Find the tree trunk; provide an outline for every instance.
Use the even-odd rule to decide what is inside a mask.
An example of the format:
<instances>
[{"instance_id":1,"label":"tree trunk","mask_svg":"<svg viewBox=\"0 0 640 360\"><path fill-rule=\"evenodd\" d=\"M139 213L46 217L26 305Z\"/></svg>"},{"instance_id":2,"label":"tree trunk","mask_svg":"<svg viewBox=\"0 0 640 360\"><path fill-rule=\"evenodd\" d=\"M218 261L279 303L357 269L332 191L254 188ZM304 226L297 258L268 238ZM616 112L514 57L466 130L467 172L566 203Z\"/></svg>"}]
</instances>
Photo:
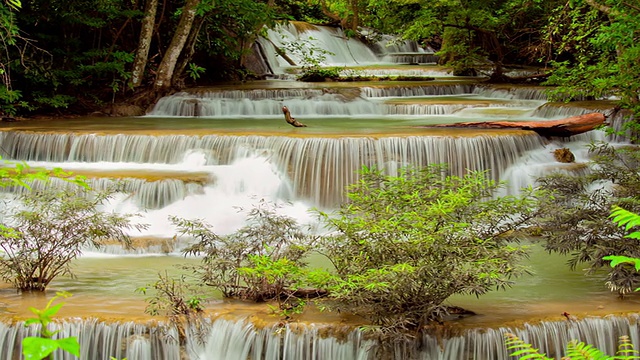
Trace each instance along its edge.
<instances>
[{"instance_id":1,"label":"tree trunk","mask_svg":"<svg viewBox=\"0 0 640 360\"><path fill-rule=\"evenodd\" d=\"M181 54L190 32L196 15L196 7L200 4L201 0L187 0L185 5L182 10L182 14L179 22L171 42L159 66L154 85L154 91L158 93L166 92L172 85L172 80L175 67L178 60Z\"/></svg>"},{"instance_id":2,"label":"tree trunk","mask_svg":"<svg viewBox=\"0 0 640 360\"><path fill-rule=\"evenodd\" d=\"M195 51L195 47L198 36L201 28L204 23L204 17L199 17L195 19L188 37L184 47L184 50L175 68L172 83L176 84L183 80L183 74L192 58Z\"/></svg>"},{"instance_id":3,"label":"tree trunk","mask_svg":"<svg viewBox=\"0 0 640 360\"><path fill-rule=\"evenodd\" d=\"M146 66L155 24L155 20L158 4L158 0L146 0L145 9L145 15L142 21L139 42L134 61L131 80L130 84L132 88L136 88L141 84Z\"/></svg>"},{"instance_id":4,"label":"tree trunk","mask_svg":"<svg viewBox=\"0 0 640 360\"><path fill-rule=\"evenodd\" d=\"M239 61L240 67L246 67L247 55L250 51L249 51L258 37L261 29L265 26L265 23L260 23L256 25L256 26L252 34L249 35L245 38L239 37L241 41L240 43L241 55ZM268 0L266 4L268 8L273 8L275 5L275 0Z\"/></svg>"},{"instance_id":5,"label":"tree trunk","mask_svg":"<svg viewBox=\"0 0 640 360\"><path fill-rule=\"evenodd\" d=\"M358 32L357 31L359 24L359 0L351 0L351 7L352 15L350 27L354 34Z\"/></svg>"},{"instance_id":6,"label":"tree trunk","mask_svg":"<svg viewBox=\"0 0 640 360\"><path fill-rule=\"evenodd\" d=\"M583 115L575 116L557 120L539 121L500 121L478 122L471 122L435 125L435 127L477 128L490 129L515 129L532 130L543 136L550 137L566 137L575 135L590 131L604 124L605 116L601 113L589 113Z\"/></svg>"}]
</instances>

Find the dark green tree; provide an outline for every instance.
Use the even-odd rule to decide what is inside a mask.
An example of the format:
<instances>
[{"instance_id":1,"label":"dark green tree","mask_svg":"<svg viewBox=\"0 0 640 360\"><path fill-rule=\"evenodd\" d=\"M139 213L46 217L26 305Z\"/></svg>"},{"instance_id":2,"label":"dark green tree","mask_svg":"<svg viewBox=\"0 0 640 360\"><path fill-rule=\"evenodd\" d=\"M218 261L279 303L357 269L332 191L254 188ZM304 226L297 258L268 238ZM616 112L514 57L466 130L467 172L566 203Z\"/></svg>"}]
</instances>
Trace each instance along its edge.
<instances>
[{"instance_id":1,"label":"dark green tree","mask_svg":"<svg viewBox=\"0 0 640 360\"><path fill-rule=\"evenodd\" d=\"M554 70L547 84L557 86L553 91L555 98L566 100L598 99L616 96L619 108L629 109L634 114L640 113L640 84L637 80L640 76L640 6L632 2L608 0L572 0L556 8L550 15L546 32L554 55L552 65Z\"/></svg>"},{"instance_id":2,"label":"dark green tree","mask_svg":"<svg viewBox=\"0 0 640 360\"><path fill-rule=\"evenodd\" d=\"M439 52L441 63L452 67L456 75L474 75L484 69L491 69L491 76L496 81L505 80L503 68L506 63L516 62L529 64L537 61L544 52L544 41L539 30L543 28L547 18L547 12L555 6L553 1L505 0L477 1L473 0L409 1L394 0L390 1L370 0L367 6L367 14L362 16L364 22L385 33L397 33L408 39L420 41L434 46Z\"/></svg>"},{"instance_id":3,"label":"dark green tree","mask_svg":"<svg viewBox=\"0 0 640 360\"><path fill-rule=\"evenodd\" d=\"M481 295L495 288L506 288L511 284L510 279L523 273L524 269L518 262L525 254L525 249L514 242L517 238L512 231L527 222L533 215L533 200L529 191L520 197L492 197L499 185L487 179L483 173L474 172L461 177L447 175L444 167L434 165L421 169L405 169L397 176L386 176L375 170L365 169L359 182L349 187L347 202L334 214L320 213L321 217L336 234L324 240L324 252L334 265L336 272L329 296L338 303L337 307L363 316L378 325L395 330L416 329L433 320L439 320L448 313L445 301L453 294L470 294Z\"/></svg>"}]
</instances>

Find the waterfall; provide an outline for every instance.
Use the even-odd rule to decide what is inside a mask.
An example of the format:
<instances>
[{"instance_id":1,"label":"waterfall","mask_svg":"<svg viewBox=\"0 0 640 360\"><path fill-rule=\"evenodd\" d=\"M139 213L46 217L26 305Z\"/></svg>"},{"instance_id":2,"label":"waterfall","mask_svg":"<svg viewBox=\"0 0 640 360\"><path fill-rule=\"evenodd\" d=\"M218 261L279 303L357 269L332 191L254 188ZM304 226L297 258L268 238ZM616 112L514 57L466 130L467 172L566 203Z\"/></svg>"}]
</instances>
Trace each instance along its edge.
<instances>
[{"instance_id":1,"label":"waterfall","mask_svg":"<svg viewBox=\"0 0 640 360\"><path fill-rule=\"evenodd\" d=\"M268 29L266 37L258 39L258 43L265 51L265 59L276 76L281 76L286 73L288 69L305 64L305 56L310 56L312 48L317 55L319 49L327 51L322 66L352 66L372 64L381 62L392 63L435 63L438 59L431 49L425 49L418 46L416 42L398 39L389 35L375 36L376 40L370 40L370 46L355 38L348 37L341 28L313 25L294 21L287 24L281 24L272 29ZM298 47L307 50L297 51L287 51L287 44L295 43ZM285 51L288 58L295 63L291 65L286 59L278 55L278 51ZM441 72L436 76L442 76L446 74Z\"/></svg>"},{"instance_id":2,"label":"waterfall","mask_svg":"<svg viewBox=\"0 0 640 360\"><path fill-rule=\"evenodd\" d=\"M109 178L88 178L86 181L90 188L100 191L110 188L116 188L129 194L136 205L143 209L157 209L162 208L177 201L183 200L187 196L195 194L200 194L204 192L203 184L194 182L187 182L177 179L165 179L153 181L148 181L144 179L130 178L113 179ZM18 194L27 193L33 191L41 191L51 189L64 189L71 190L78 187L75 183L56 178L53 178L46 182L38 181L25 181L30 187L14 186L0 189L0 191L10 192Z\"/></svg>"},{"instance_id":3,"label":"waterfall","mask_svg":"<svg viewBox=\"0 0 640 360\"><path fill-rule=\"evenodd\" d=\"M381 169L390 174L395 174L398 169L406 165L421 166L434 163L448 163L453 174L462 175L469 170L488 171L492 179L499 179L505 169L516 161L523 153L541 147L542 139L536 135L487 135L450 137L446 136L422 136L367 138L363 137L319 138L300 138L269 136L202 136L88 135L6 132L0 134L0 144L10 152L4 158L31 162L35 166L59 166L69 170L84 170L110 168L114 171L121 169L151 168L187 172L199 171L209 173L217 182L206 187L216 187L231 165L243 159L259 156L276 169L264 168L267 173L274 171L289 178L294 198L308 200L320 206L334 206L342 200L345 187L357 181L359 169L364 165ZM139 203L155 208L195 192L203 192L202 188L181 186L174 181L147 186L139 182L132 182L129 189L136 190ZM193 165L185 164L183 160L195 151L203 157L202 164ZM154 194L153 191L169 191L173 194Z\"/></svg>"},{"instance_id":4,"label":"waterfall","mask_svg":"<svg viewBox=\"0 0 640 360\"><path fill-rule=\"evenodd\" d=\"M322 66L346 66L360 64L370 64L378 62L378 56L363 43L345 35L341 29L295 22L290 22L286 24L282 24L267 30L267 37L261 43L265 49L270 49L274 53L278 52L273 48L286 49L288 43L296 43L308 49L302 50L311 54L311 49L322 49L327 51ZM291 67L282 57L276 57L277 62L273 63L273 56L268 56L267 60L275 73L284 73L286 68ZM304 56L313 56L302 53L288 51L287 55L298 65L304 65Z\"/></svg>"},{"instance_id":5,"label":"waterfall","mask_svg":"<svg viewBox=\"0 0 640 360\"><path fill-rule=\"evenodd\" d=\"M428 85L406 86L376 87L361 87L362 95L368 98L385 97L405 97L428 96L456 95L473 93L476 85L468 84L454 84L450 85Z\"/></svg>"},{"instance_id":6,"label":"waterfall","mask_svg":"<svg viewBox=\"0 0 640 360\"><path fill-rule=\"evenodd\" d=\"M96 319L78 320L51 323L49 329L58 332L53 336L56 338L77 337L80 344L81 359L108 359L112 357L118 359L126 358L130 360L181 360L181 350L178 340L179 336L177 329L173 326L161 324L151 324L147 325L130 322L119 322L109 323L100 321ZM35 325L26 327L23 322L8 324L0 322L0 359L16 359L21 358L21 342L24 337L33 336L39 336L40 327ZM77 359L76 357L61 350L55 350L54 359L69 360Z\"/></svg>"},{"instance_id":7,"label":"waterfall","mask_svg":"<svg viewBox=\"0 0 640 360\"><path fill-rule=\"evenodd\" d=\"M90 319L51 323L55 330L60 330L56 337L77 336L80 343L82 359L126 358L132 360L235 360L239 359L262 360L294 359L299 360L329 359L334 360L373 360L380 343L370 337L362 330L335 325L289 323L257 326L246 320L203 320L197 327L193 325L186 328L186 343L181 347L178 342L179 335L175 326L160 323L138 324L130 322L122 323L107 323ZM640 346L638 313L626 316L589 317L581 320L548 321L535 324L526 323L520 327L480 328L465 330L458 335L436 334L425 334L419 341L395 345L392 355L394 359L440 360L506 360L511 359L504 343L506 333L512 333L550 357L560 358L568 341L576 340L591 344L610 355L616 353L619 336L628 336L637 350ZM8 324L0 323L0 353L3 359L17 358L22 337L38 335L38 326L25 327L23 323ZM70 359L74 357L56 350L55 359Z\"/></svg>"},{"instance_id":8,"label":"waterfall","mask_svg":"<svg viewBox=\"0 0 640 360\"><path fill-rule=\"evenodd\" d=\"M238 90L203 90L187 92L180 92L161 98L148 115L154 117L180 116L185 117L220 118L238 117L265 118L282 117L282 106L286 105L292 112L300 116L324 118L334 116L372 116L377 117L395 114L410 115L427 115L452 113L442 111L442 105L434 104L410 104L408 111L397 111L398 106L386 104L380 99L396 97L405 98L455 95L497 100L491 107L526 107L533 110L547 100L544 89L527 87L511 89L505 89L467 84L399 85L379 87L363 87L355 90L317 89L267 89L242 91ZM544 106L532 113L537 117L560 116L552 107ZM385 70L375 70L376 73L385 73ZM473 104L466 104L465 107L473 107Z\"/></svg>"}]
</instances>

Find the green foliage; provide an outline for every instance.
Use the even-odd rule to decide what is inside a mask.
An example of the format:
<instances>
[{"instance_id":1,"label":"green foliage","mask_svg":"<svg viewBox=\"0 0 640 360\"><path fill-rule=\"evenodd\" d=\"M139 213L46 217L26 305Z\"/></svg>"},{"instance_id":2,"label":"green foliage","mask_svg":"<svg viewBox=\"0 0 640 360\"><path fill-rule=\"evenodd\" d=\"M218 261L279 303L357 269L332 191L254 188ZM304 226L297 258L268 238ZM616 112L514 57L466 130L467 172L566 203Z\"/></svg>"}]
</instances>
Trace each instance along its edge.
<instances>
[{"instance_id":1,"label":"green foliage","mask_svg":"<svg viewBox=\"0 0 640 360\"><path fill-rule=\"evenodd\" d=\"M533 348L531 344L527 343L520 339L516 335L509 333L505 333L505 344L508 350L515 350L508 355L516 357L521 360L528 359L553 360L545 356L545 354L540 354L538 349Z\"/></svg>"},{"instance_id":2,"label":"green foliage","mask_svg":"<svg viewBox=\"0 0 640 360\"><path fill-rule=\"evenodd\" d=\"M188 76L194 80L196 80L200 78L200 76L207 70L203 67L201 67L196 64L192 63L188 63L189 69L188 67L187 72Z\"/></svg>"},{"instance_id":3,"label":"green foliage","mask_svg":"<svg viewBox=\"0 0 640 360\"><path fill-rule=\"evenodd\" d=\"M635 227L640 227L640 216L617 206L614 206L612 211L610 217L614 223L621 227L624 227L625 231L628 231ZM636 239L640 240L640 231L634 231L624 237L626 238Z\"/></svg>"},{"instance_id":4,"label":"green foliage","mask_svg":"<svg viewBox=\"0 0 640 360\"><path fill-rule=\"evenodd\" d=\"M6 0L6 2L9 7L17 10L17 9L21 8L21 0Z\"/></svg>"},{"instance_id":5,"label":"green foliage","mask_svg":"<svg viewBox=\"0 0 640 360\"><path fill-rule=\"evenodd\" d=\"M11 209L3 209L6 231L0 232L0 248L3 252L0 261L0 277L22 291L44 291L48 284L57 276L71 273L70 262L78 256L86 246L100 247L103 240L118 241L128 245L129 237L124 231L130 229L144 229L147 225L131 223L133 214L122 214L102 212L101 207L112 195L110 191L104 192L92 193L80 187L76 190L29 192L19 197L23 207L15 207Z\"/></svg>"},{"instance_id":6,"label":"green foliage","mask_svg":"<svg viewBox=\"0 0 640 360\"><path fill-rule=\"evenodd\" d=\"M234 297L259 301L286 299L291 290L297 288L305 258L311 248L313 240L292 218L277 214L275 205L263 202L247 212L247 225L229 235L220 236L213 231L210 225L198 220L188 220L171 217L180 234L195 238L196 242L184 250L185 254L203 256L202 264L194 269L204 283L217 289L226 297Z\"/></svg>"},{"instance_id":7,"label":"green foliage","mask_svg":"<svg viewBox=\"0 0 640 360\"><path fill-rule=\"evenodd\" d=\"M614 206L610 216L613 222L617 224L620 227L624 227L625 231L629 232L632 228L640 226L640 215L628 211L617 206ZM603 257L603 260L611 261L609 265L613 268L620 267L627 265L632 265L636 272L640 272L640 258L636 257L631 257L619 255L611 255ZM640 231L636 230L624 236L626 238L640 240ZM640 291L640 288L636 288L635 291Z\"/></svg>"},{"instance_id":8,"label":"green foliage","mask_svg":"<svg viewBox=\"0 0 640 360\"><path fill-rule=\"evenodd\" d=\"M323 240L324 253L334 264L336 273L329 288L330 297L348 310L364 316L375 324L391 328L419 328L421 324L448 314L444 303L452 294L468 294L481 295L494 288L503 289L510 285L510 278L523 274L524 268L517 263L525 254L525 248L514 245L515 236L512 231L529 220L533 213L533 199L528 191L521 197L492 197L499 185L487 179L485 173L471 172L462 177L447 175L445 166L431 165L421 169L406 168L397 176L385 176L379 171L365 168L362 172L361 180L348 188L349 201L333 214L319 213L335 234Z\"/></svg>"},{"instance_id":9,"label":"green foliage","mask_svg":"<svg viewBox=\"0 0 640 360\"><path fill-rule=\"evenodd\" d=\"M59 332L49 330L49 325L52 321L52 317L57 314L64 303L53 304L57 299L70 297L71 294L63 292L57 292L55 297L52 298L42 310L31 307L29 309L38 317L25 320L25 326L29 326L33 324L38 324L42 327L40 337L25 337L22 341L22 354L26 360L38 360L46 358L53 358L53 352L58 349L68 352L80 358L80 346L76 337L72 337L57 339L52 338Z\"/></svg>"},{"instance_id":10,"label":"green foliage","mask_svg":"<svg viewBox=\"0 0 640 360\"><path fill-rule=\"evenodd\" d=\"M209 57L206 63L215 63L220 65L206 74L218 78L232 78L242 71L244 57L248 54L253 43L261 33L265 27L272 28L276 25L276 20L286 15L277 12L276 5L272 2L265 2L249 0L220 0L215 2L211 9L203 14L204 18L203 32L208 35L200 37L197 48Z\"/></svg>"},{"instance_id":11,"label":"green foliage","mask_svg":"<svg viewBox=\"0 0 640 360\"><path fill-rule=\"evenodd\" d=\"M502 64L507 62L530 63L538 60L538 56L545 53L544 39L540 31L546 21L549 9L555 7L558 2L554 1L500 0L485 1L481 0L467 1L451 0L430 2L424 1L384 0L369 0L361 18L365 25L372 26L383 33L398 34L405 38L428 44L439 51L441 64L451 66L457 74L472 75L480 69L492 67L495 74L502 74Z\"/></svg>"},{"instance_id":12,"label":"green foliage","mask_svg":"<svg viewBox=\"0 0 640 360\"><path fill-rule=\"evenodd\" d=\"M340 73L341 69L336 67L331 68L312 68L304 70L302 74L298 78L299 81L310 82L323 82L328 80L326 79L331 79L336 80L342 78Z\"/></svg>"},{"instance_id":13,"label":"green foliage","mask_svg":"<svg viewBox=\"0 0 640 360\"><path fill-rule=\"evenodd\" d=\"M182 274L179 278L170 277L166 271L164 274L160 273L156 282L147 286L136 289L135 291L146 295L150 287L154 290L154 294L147 299L147 305L145 312L152 315L184 316L189 316L203 311L203 304L205 296L201 288L187 281L186 277Z\"/></svg>"},{"instance_id":14,"label":"green foliage","mask_svg":"<svg viewBox=\"0 0 640 360\"><path fill-rule=\"evenodd\" d=\"M15 114L41 110L48 111L75 106L93 106L84 96L113 100L114 93L124 90L123 84L128 75L126 66L131 62L133 47L120 46L122 40L130 37L121 36L127 22L143 13L133 10L134 3L111 0L89 1L55 1L47 2L31 2L13 15L14 21L10 21L10 42L4 41L7 46L3 52L6 74L11 74L11 78L4 77L5 91L0 91L0 105L7 113Z\"/></svg>"},{"instance_id":15,"label":"green foliage","mask_svg":"<svg viewBox=\"0 0 640 360\"><path fill-rule=\"evenodd\" d=\"M36 180L46 181L51 177L69 177L72 175L58 168L51 170L34 170L24 163L4 162L0 156L0 161L2 161L2 166L0 166L0 187L17 186L21 186L26 188L30 188L29 182ZM80 186L87 187L83 177L77 177L70 180L74 182Z\"/></svg>"},{"instance_id":16,"label":"green foliage","mask_svg":"<svg viewBox=\"0 0 640 360\"><path fill-rule=\"evenodd\" d=\"M640 192L640 175L637 170L640 159L640 150L633 146L615 148L604 144L596 144L591 147L592 160L589 165L590 171L586 174L555 174L539 179L540 186L547 191L539 201L540 213L539 225L542 230L542 238L546 240L546 250L569 255L568 263L573 270L580 264L587 264L587 274L592 274L604 267L609 269L606 281L607 286L621 295L629 293L640 285L640 276L632 266L609 267L608 261L602 258L613 255L640 258L640 243L636 241L628 241L626 230L609 220L610 210L616 205L637 213L640 209L640 200L637 196Z\"/></svg>"},{"instance_id":17,"label":"green foliage","mask_svg":"<svg viewBox=\"0 0 640 360\"><path fill-rule=\"evenodd\" d=\"M561 359L574 360L627 360L640 359L640 357L635 349L628 336L620 336L618 348L614 356L609 356L596 347L586 343L575 340L570 341L566 346L565 355ZM554 358L547 357L546 354L542 354L530 344L520 339L515 334L505 333L505 344L508 350L515 350L509 356L517 357L520 360L529 360L533 359L550 360Z\"/></svg>"},{"instance_id":18,"label":"green foliage","mask_svg":"<svg viewBox=\"0 0 640 360\"><path fill-rule=\"evenodd\" d=\"M283 43L283 50L287 53L292 54L299 58L302 72L298 79L302 81L317 82L324 81L328 78L335 79L340 77L340 68L322 68L323 63L327 60L327 55L335 55L327 50L318 46L315 42L315 38L310 37L307 39L299 40Z\"/></svg>"},{"instance_id":19,"label":"green foliage","mask_svg":"<svg viewBox=\"0 0 640 360\"><path fill-rule=\"evenodd\" d=\"M640 45L637 40L640 33L640 9L622 2L609 1L601 3L579 0L560 4L550 16L547 32L554 51L553 73L547 84L558 86L551 92L556 99L576 100L614 96L618 97L620 106L631 110L636 114L640 113L640 86L636 80L640 75Z\"/></svg>"}]
</instances>

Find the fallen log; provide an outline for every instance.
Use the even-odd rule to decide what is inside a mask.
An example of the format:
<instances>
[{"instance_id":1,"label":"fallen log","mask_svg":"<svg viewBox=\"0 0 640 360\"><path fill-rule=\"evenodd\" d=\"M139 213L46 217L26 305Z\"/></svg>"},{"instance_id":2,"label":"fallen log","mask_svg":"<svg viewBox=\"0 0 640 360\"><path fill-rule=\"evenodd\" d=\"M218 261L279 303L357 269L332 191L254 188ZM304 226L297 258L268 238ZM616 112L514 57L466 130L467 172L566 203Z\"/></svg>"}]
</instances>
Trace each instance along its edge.
<instances>
[{"instance_id":1,"label":"fallen log","mask_svg":"<svg viewBox=\"0 0 640 360\"><path fill-rule=\"evenodd\" d=\"M567 137L579 134L593 130L599 126L604 124L605 118L604 114L600 113L590 113L582 115L556 120L542 121L498 121L476 122L469 122L449 124L444 124L434 125L438 127L474 128L491 129L515 129L532 130L545 137Z\"/></svg>"},{"instance_id":2,"label":"fallen log","mask_svg":"<svg viewBox=\"0 0 640 360\"><path fill-rule=\"evenodd\" d=\"M289 109L285 106L283 106L282 109L283 112L285 117L286 122L295 127L307 127L307 125L301 123L296 120L291 115Z\"/></svg>"}]
</instances>

